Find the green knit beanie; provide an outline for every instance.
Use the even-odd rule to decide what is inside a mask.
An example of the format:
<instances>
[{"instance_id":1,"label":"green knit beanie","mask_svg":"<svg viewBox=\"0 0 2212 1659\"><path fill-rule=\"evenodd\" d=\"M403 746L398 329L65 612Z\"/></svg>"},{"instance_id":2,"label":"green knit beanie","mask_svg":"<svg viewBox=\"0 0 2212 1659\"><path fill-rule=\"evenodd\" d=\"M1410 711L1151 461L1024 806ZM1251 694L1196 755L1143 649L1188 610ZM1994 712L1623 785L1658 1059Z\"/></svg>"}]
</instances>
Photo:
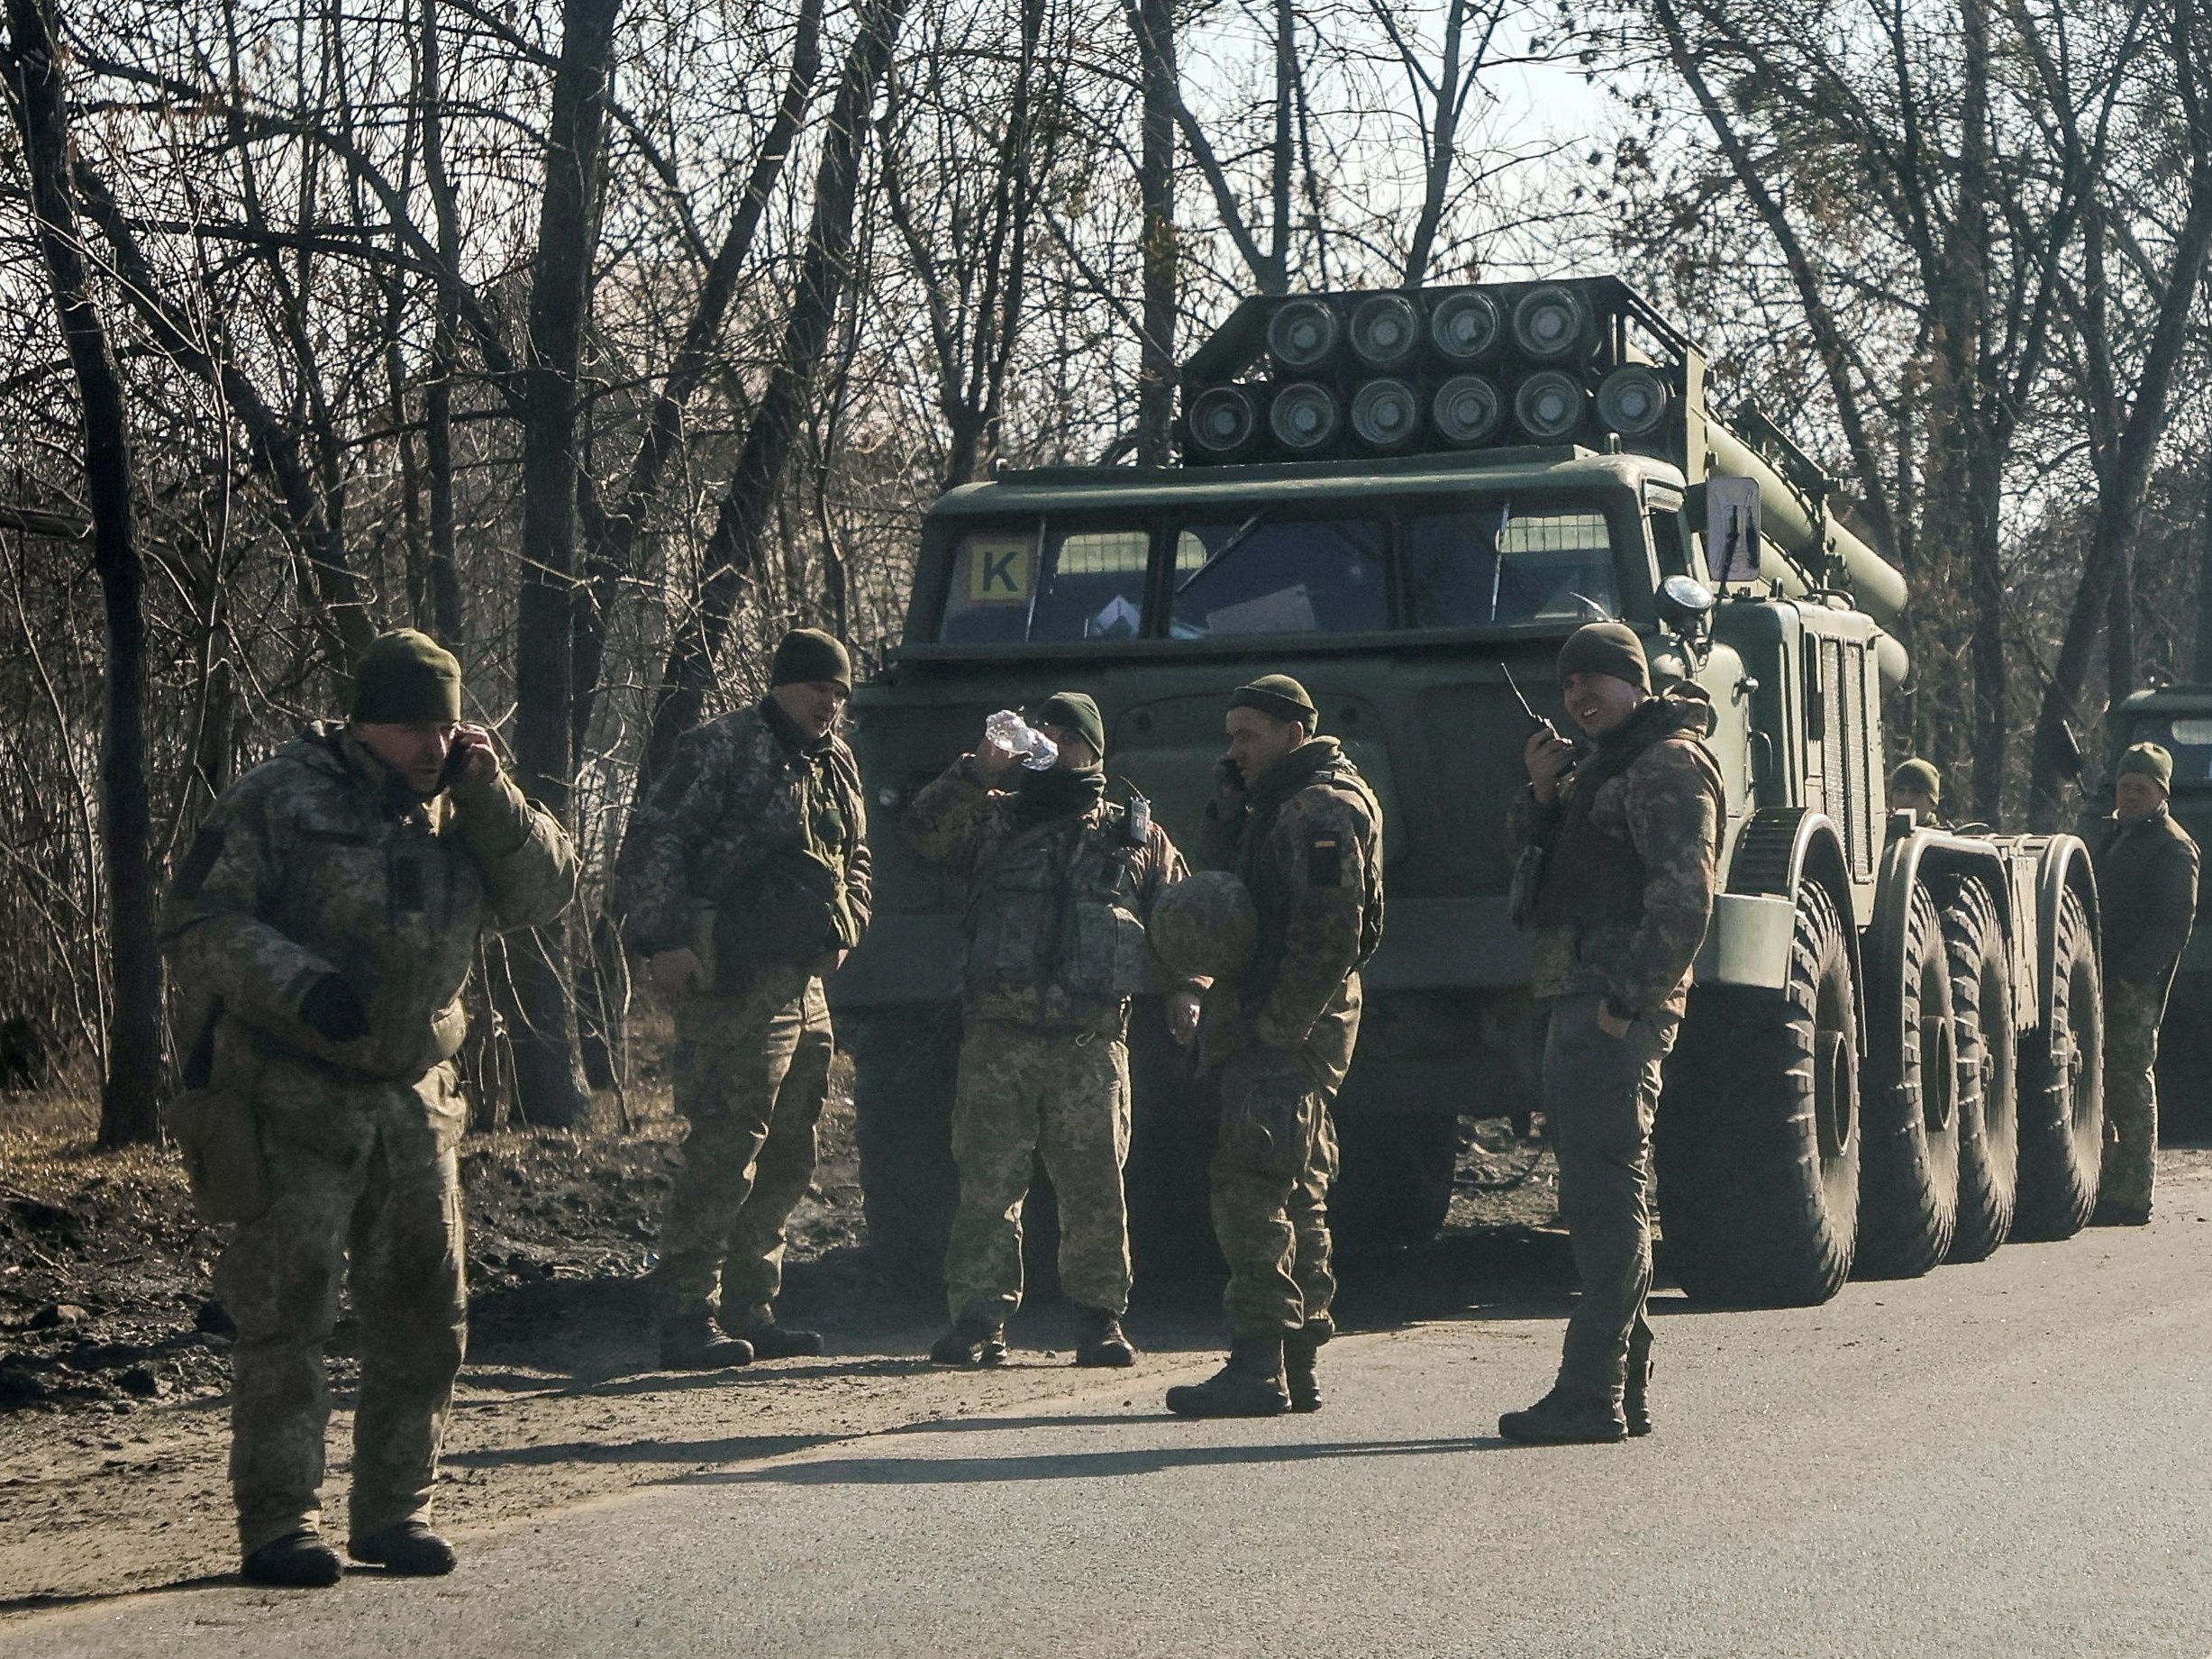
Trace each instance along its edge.
<instances>
[{"instance_id":1,"label":"green knit beanie","mask_svg":"<svg viewBox=\"0 0 2212 1659\"><path fill-rule=\"evenodd\" d=\"M793 683L837 683L850 689L853 679L851 660L846 647L831 634L814 628L796 628L788 631L778 646L771 663L771 687Z\"/></svg>"},{"instance_id":2,"label":"green knit beanie","mask_svg":"<svg viewBox=\"0 0 2212 1659\"><path fill-rule=\"evenodd\" d=\"M459 661L429 635L411 628L378 635L357 667L350 720L367 724L458 724L462 718L461 677Z\"/></svg>"},{"instance_id":3,"label":"green knit beanie","mask_svg":"<svg viewBox=\"0 0 2212 1659\"><path fill-rule=\"evenodd\" d=\"M1230 697L1230 708L1250 707L1284 722L1303 723L1309 734L1317 730L1317 709L1306 689L1296 679L1285 674L1267 674L1237 688Z\"/></svg>"},{"instance_id":4,"label":"green knit beanie","mask_svg":"<svg viewBox=\"0 0 2212 1659\"><path fill-rule=\"evenodd\" d=\"M1054 694L1037 706L1031 716L1033 723L1055 725L1070 728L1084 737L1100 761L1106 755L1106 728L1098 706L1089 695L1078 691L1064 691Z\"/></svg>"},{"instance_id":5,"label":"green knit beanie","mask_svg":"<svg viewBox=\"0 0 2212 1659\"><path fill-rule=\"evenodd\" d=\"M2166 792L2171 793L2173 771L2173 761L2170 752L2155 743L2144 742L2133 744L2124 752L2116 766L2116 777L2135 773L2150 777Z\"/></svg>"},{"instance_id":6,"label":"green knit beanie","mask_svg":"<svg viewBox=\"0 0 2212 1659\"><path fill-rule=\"evenodd\" d=\"M1942 798L1942 779L1940 771L1933 763L1916 756L1902 762L1890 774L1889 786L1892 790L1922 794L1939 806Z\"/></svg>"},{"instance_id":7,"label":"green knit beanie","mask_svg":"<svg viewBox=\"0 0 2212 1659\"><path fill-rule=\"evenodd\" d=\"M1589 623L1578 629L1562 646L1557 662L1557 676L1562 683L1574 673L1600 673L1614 676L1650 692L1652 685L1647 658L1641 637L1626 624L1616 621Z\"/></svg>"}]
</instances>

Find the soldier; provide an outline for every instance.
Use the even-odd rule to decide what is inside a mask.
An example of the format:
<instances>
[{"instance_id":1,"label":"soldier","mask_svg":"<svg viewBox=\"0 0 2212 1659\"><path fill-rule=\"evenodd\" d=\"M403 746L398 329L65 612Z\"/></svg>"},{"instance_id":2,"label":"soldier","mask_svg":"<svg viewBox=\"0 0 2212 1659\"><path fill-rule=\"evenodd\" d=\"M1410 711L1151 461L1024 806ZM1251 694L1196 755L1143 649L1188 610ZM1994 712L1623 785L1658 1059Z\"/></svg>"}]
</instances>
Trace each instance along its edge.
<instances>
[{"instance_id":1,"label":"soldier","mask_svg":"<svg viewBox=\"0 0 2212 1659\"><path fill-rule=\"evenodd\" d=\"M1319 1408L1316 1352L1334 1331L1329 1314L1335 1287L1324 1203L1338 1158L1329 1110L1352 1059L1362 999L1359 970L1379 943L1383 921L1383 822L1379 802L1336 740L1316 735L1317 712L1302 685L1286 675L1268 675L1236 690L1226 716L1229 749L1219 763L1201 841L1201 862L1238 874L1257 907L1256 943L1248 967L1215 981L1206 993L1198 1039L1201 1062L1219 1069L1220 1144L1211 1167L1214 1226L1231 1273L1224 1299L1233 1334L1227 1364L1207 1382L1169 1390L1168 1408L1191 1417L1266 1416Z\"/></svg>"},{"instance_id":2,"label":"soldier","mask_svg":"<svg viewBox=\"0 0 2212 1659\"><path fill-rule=\"evenodd\" d=\"M869 918L872 889L861 781L852 753L833 729L851 690L851 659L840 641L816 629L788 631L773 654L770 691L757 703L688 732L633 822L616 866L615 894L626 940L675 1016L674 1104L691 1126L662 1231L654 1283L661 1363L673 1368L709 1370L822 1351L820 1334L777 1323L787 1221L814 1178L817 1121L826 1098L834 1042L823 981L859 942Z\"/></svg>"},{"instance_id":3,"label":"soldier","mask_svg":"<svg viewBox=\"0 0 2212 1659\"><path fill-rule=\"evenodd\" d=\"M1514 839L1545 850L1530 916L1534 995L1549 1004L1541 1094L1559 1169L1559 1201L1582 1285L1555 1385L1535 1406L1500 1417L1501 1434L1528 1443L1607 1442L1649 1432L1650 1145L1663 1065L1685 1009L1690 967L1711 920L1725 796L1718 770L1704 743L1714 713L1701 688L1688 683L1654 697L1642 640L1623 623L1587 624L1567 640L1557 662L1567 710L1591 742L1582 757L1546 723L1528 738L1524 760L1530 779L1508 816Z\"/></svg>"},{"instance_id":4,"label":"soldier","mask_svg":"<svg viewBox=\"0 0 2212 1659\"><path fill-rule=\"evenodd\" d=\"M236 1324L231 1472L247 1579L292 1587L335 1583L341 1562L318 1531L329 1398L323 1353L346 1273L362 1341L348 1554L402 1574L449 1572L454 1552L427 1525L441 1438L466 1339L462 1208L455 1150L469 1117L451 1062L465 1032L461 990L484 929L551 923L573 898L578 867L567 836L505 777L484 728L462 724L459 663L426 635L405 630L378 637L360 663L349 724L316 724L227 789L211 809L169 891L162 934L174 979L186 991L187 1096L241 1137L228 1182L212 1190L196 1172L222 1166L222 1148L195 1130L178 1135L203 1204L240 1222L215 1272L220 1300Z\"/></svg>"},{"instance_id":5,"label":"soldier","mask_svg":"<svg viewBox=\"0 0 2212 1659\"><path fill-rule=\"evenodd\" d=\"M1939 770L1931 762L1915 756L1898 764L1889 777L1888 806L1890 812L1911 810L1920 824L1940 828L1949 827L1941 812L1942 777Z\"/></svg>"},{"instance_id":6,"label":"soldier","mask_svg":"<svg viewBox=\"0 0 2212 1659\"><path fill-rule=\"evenodd\" d=\"M1005 1326L1023 1295L1022 1210L1039 1152L1059 1198L1060 1284L1082 1317L1077 1365L1128 1367L1135 1355L1119 1324L1129 1305L1131 1266L1123 1175L1132 1122L1126 1033L1131 997L1155 980L1143 921L1160 890L1183 875L1181 856L1144 807L1124 808L1105 801L1105 725L1095 701L1081 692L1060 692L1037 706L1034 723L1059 748L1053 770L1024 772L1006 790L1016 755L988 739L915 797L908 823L923 856L958 871L968 895L963 992L965 1025L951 1132L960 1193L944 1266L952 1326L930 1354L939 1364L993 1365L1006 1359ZM1195 1016L1196 993L1185 986L1175 999Z\"/></svg>"},{"instance_id":7,"label":"soldier","mask_svg":"<svg viewBox=\"0 0 2212 1659\"><path fill-rule=\"evenodd\" d=\"M2101 907L2105 1009L2105 1094L2107 1133L2096 1220L2098 1225L2144 1226L2152 1209L2157 1137L2155 1077L2159 1031L2177 963L2193 929L2199 866L2198 846L2168 810L2173 765L2170 752L2154 743L2139 743L2123 752L2115 776L2115 815L2098 828L2093 858Z\"/></svg>"}]
</instances>

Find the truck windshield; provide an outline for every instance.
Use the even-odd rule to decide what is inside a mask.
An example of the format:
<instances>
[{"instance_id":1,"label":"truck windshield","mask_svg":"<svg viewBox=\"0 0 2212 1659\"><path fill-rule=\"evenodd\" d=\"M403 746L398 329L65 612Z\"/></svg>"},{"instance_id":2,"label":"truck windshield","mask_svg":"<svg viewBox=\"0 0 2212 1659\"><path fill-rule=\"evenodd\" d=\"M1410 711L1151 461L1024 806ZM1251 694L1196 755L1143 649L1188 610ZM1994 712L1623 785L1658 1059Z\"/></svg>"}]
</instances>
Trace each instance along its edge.
<instances>
[{"instance_id":1,"label":"truck windshield","mask_svg":"<svg viewBox=\"0 0 2212 1659\"><path fill-rule=\"evenodd\" d=\"M2177 716L2171 719L2138 723L2131 741L2154 741L2170 749L2174 765L2173 789L2202 789L2212 781L2212 716Z\"/></svg>"},{"instance_id":2,"label":"truck windshield","mask_svg":"<svg viewBox=\"0 0 2212 1659\"><path fill-rule=\"evenodd\" d=\"M1414 515L1406 523L1405 569L1407 626L1425 628L1607 619L1620 614L1617 579L1610 533L1603 515L1573 506L1516 512L1510 502L1479 502L1449 511Z\"/></svg>"},{"instance_id":3,"label":"truck windshield","mask_svg":"<svg viewBox=\"0 0 2212 1659\"><path fill-rule=\"evenodd\" d=\"M939 638L947 643L1078 642L1133 638L1141 632L1151 538L1142 527L1075 528L1037 524L1026 528L980 530L966 534L957 543Z\"/></svg>"},{"instance_id":4,"label":"truck windshield","mask_svg":"<svg viewBox=\"0 0 2212 1659\"><path fill-rule=\"evenodd\" d=\"M1387 523L1377 517L1314 519L1261 511L1243 516L1184 524L1177 534L1170 634L1174 638L1193 640L1228 635L1354 632L1384 628L1388 620L1386 569Z\"/></svg>"}]
</instances>

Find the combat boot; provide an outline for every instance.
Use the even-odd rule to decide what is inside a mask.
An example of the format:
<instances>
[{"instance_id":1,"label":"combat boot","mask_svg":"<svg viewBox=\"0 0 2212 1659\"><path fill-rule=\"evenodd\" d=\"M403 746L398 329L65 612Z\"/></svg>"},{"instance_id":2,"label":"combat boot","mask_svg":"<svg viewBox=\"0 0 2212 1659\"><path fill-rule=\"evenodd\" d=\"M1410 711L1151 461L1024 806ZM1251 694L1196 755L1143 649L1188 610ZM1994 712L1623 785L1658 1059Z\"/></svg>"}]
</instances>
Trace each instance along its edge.
<instances>
[{"instance_id":1,"label":"combat boot","mask_svg":"<svg viewBox=\"0 0 2212 1659\"><path fill-rule=\"evenodd\" d=\"M390 1573L407 1576L442 1576L453 1571L457 1560L451 1545L419 1520L408 1520L348 1542L347 1552L354 1560L384 1567Z\"/></svg>"},{"instance_id":2,"label":"combat boot","mask_svg":"<svg viewBox=\"0 0 2212 1659\"><path fill-rule=\"evenodd\" d=\"M933 1363L942 1365L973 1368L995 1366L1004 1363L1008 1356L1003 1323L979 1316L962 1315L933 1347L929 1355Z\"/></svg>"},{"instance_id":3,"label":"combat boot","mask_svg":"<svg viewBox=\"0 0 2212 1659\"><path fill-rule=\"evenodd\" d=\"M330 1547L313 1527L302 1527L247 1554L241 1564L241 1575L248 1582L278 1587L321 1588L335 1585L342 1573L342 1563L336 1551Z\"/></svg>"},{"instance_id":4,"label":"combat boot","mask_svg":"<svg viewBox=\"0 0 2212 1659\"><path fill-rule=\"evenodd\" d=\"M1629 1344L1622 1406L1626 1435L1630 1437L1640 1437L1651 1434L1652 1427L1649 1408L1649 1383L1654 1367L1651 1358L1652 1338L1647 1333L1632 1333Z\"/></svg>"},{"instance_id":5,"label":"combat boot","mask_svg":"<svg viewBox=\"0 0 2212 1659\"><path fill-rule=\"evenodd\" d=\"M1627 1429L1619 1408L1607 1397L1574 1392L1557 1386L1529 1408L1504 1413L1498 1420L1499 1434L1506 1438L1527 1444L1615 1444L1625 1440Z\"/></svg>"},{"instance_id":6,"label":"combat boot","mask_svg":"<svg viewBox=\"0 0 2212 1659\"><path fill-rule=\"evenodd\" d=\"M821 1333L800 1327L785 1326L771 1320L768 1323L724 1327L731 1336L749 1344L756 1359L768 1360L821 1355L824 1348Z\"/></svg>"},{"instance_id":7,"label":"combat boot","mask_svg":"<svg viewBox=\"0 0 2212 1659\"><path fill-rule=\"evenodd\" d=\"M663 1369L708 1371L733 1368L751 1363L756 1354L750 1341L724 1335L716 1329L712 1316L704 1307L687 1311L664 1313L660 1321L660 1358Z\"/></svg>"},{"instance_id":8,"label":"combat boot","mask_svg":"<svg viewBox=\"0 0 2212 1659\"><path fill-rule=\"evenodd\" d=\"M1280 1416L1291 1405L1284 1376L1285 1342L1280 1335L1269 1337L1238 1337L1233 1343L1226 1364L1213 1377L1202 1384L1179 1386L1168 1390L1165 1402L1171 1412L1191 1417L1251 1417Z\"/></svg>"},{"instance_id":9,"label":"combat boot","mask_svg":"<svg viewBox=\"0 0 2212 1659\"><path fill-rule=\"evenodd\" d=\"M1317 1350L1333 1335L1333 1327L1327 1320L1315 1320L1288 1335L1284 1342L1285 1378L1292 1412L1305 1414L1319 1411L1323 1402L1316 1378Z\"/></svg>"},{"instance_id":10,"label":"combat boot","mask_svg":"<svg viewBox=\"0 0 2212 1659\"><path fill-rule=\"evenodd\" d=\"M1125 1368L1133 1365L1136 1355L1133 1345L1122 1330L1118 1316L1105 1309L1086 1308L1080 1310L1082 1327L1077 1348L1075 1363L1079 1367L1101 1368Z\"/></svg>"}]
</instances>

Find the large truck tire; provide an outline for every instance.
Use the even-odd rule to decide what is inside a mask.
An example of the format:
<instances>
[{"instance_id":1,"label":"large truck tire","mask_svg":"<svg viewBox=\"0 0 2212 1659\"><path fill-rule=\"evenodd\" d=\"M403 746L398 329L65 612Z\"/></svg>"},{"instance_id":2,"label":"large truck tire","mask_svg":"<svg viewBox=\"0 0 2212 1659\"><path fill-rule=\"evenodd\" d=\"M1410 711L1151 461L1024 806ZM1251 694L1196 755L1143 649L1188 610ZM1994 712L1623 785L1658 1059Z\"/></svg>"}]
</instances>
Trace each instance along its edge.
<instances>
[{"instance_id":1,"label":"large truck tire","mask_svg":"<svg viewBox=\"0 0 2212 1659\"><path fill-rule=\"evenodd\" d=\"M869 1253L891 1274L923 1288L939 1282L958 1193L958 1176L951 1154L951 1117L958 1073L960 1021L956 1003L938 1003L874 1010L840 1022L840 1035L855 1061L855 1126Z\"/></svg>"},{"instance_id":2,"label":"large truck tire","mask_svg":"<svg viewBox=\"0 0 2212 1659\"><path fill-rule=\"evenodd\" d=\"M2022 1044L2019 1082L2020 1140L2016 1237L2048 1240L2069 1237L2086 1225L2095 1205L2100 1177L2103 1134L2101 980L2094 930L2080 898L2070 889L2063 896L2050 946L2053 999L2049 1020Z\"/></svg>"},{"instance_id":3,"label":"large truck tire","mask_svg":"<svg viewBox=\"0 0 2212 1659\"><path fill-rule=\"evenodd\" d=\"M1140 1295L1147 1285L1184 1283L1216 1275L1224 1269L1211 1219L1209 1167L1217 1139L1218 1094L1214 1078L1197 1071L1192 1052L1173 1044L1157 1004L1148 998L1137 1002L1131 1021L1130 1058L1133 1100L1130 1156L1124 1173L1134 1273Z\"/></svg>"},{"instance_id":4,"label":"large truck tire","mask_svg":"<svg viewBox=\"0 0 2212 1659\"><path fill-rule=\"evenodd\" d=\"M1849 1276L1855 1251L1860 1169L1856 989L1845 927L1831 894L1810 880L1799 891L1788 986L1780 994L1736 987L1708 987L1695 994L1656 1123L1659 1197L1668 1265L1694 1301L1731 1306L1813 1305L1831 1299Z\"/></svg>"},{"instance_id":5,"label":"large truck tire","mask_svg":"<svg viewBox=\"0 0 2212 1659\"><path fill-rule=\"evenodd\" d=\"M2007 937L1996 902L1984 882L1965 880L1943 916L1943 937L1950 967L1953 1016L1957 1035L1959 1190L1956 1224L1947 1260L1956 1262L1984 1261L2003 1244L2014 1227L2019 1158L2016 1062Z\"/></svg>"},{"instance_id":6,"label":"large truck tire","mask_svg":"<svg viewBox=\"0 0 2212 1659\"><path fill-rule=\"evenodd\" d=\"M1952 977L1941 913L1925 882L1915 881L1910 891L1900 958L1871 969L1891 982L1870 986L1868 1081L1863 1101L1860 1223L1854 1272L1862 1278L1904 1278L1922 1276L1941 1262L1951 1246L1958 1217L1961 1153L1957 1105L1960 1089Z\"/></svg>"},{"instance_id":7,"label":"large truck tire","mask_svg":"<svg viewBox=\"0 0 2212 1659\"><path fill-rule=\"evenodd\" d=\"M1333 1245L1344 1256L1359 1260L1417 1248L1433 1242L1446 1217L1455 1184L1460 1142L1458 1117L1445 1114L1354 1113L1344 1116L1336 1125L1342 1164L1328 1201Z\"/></svg>"}]
</instances>

